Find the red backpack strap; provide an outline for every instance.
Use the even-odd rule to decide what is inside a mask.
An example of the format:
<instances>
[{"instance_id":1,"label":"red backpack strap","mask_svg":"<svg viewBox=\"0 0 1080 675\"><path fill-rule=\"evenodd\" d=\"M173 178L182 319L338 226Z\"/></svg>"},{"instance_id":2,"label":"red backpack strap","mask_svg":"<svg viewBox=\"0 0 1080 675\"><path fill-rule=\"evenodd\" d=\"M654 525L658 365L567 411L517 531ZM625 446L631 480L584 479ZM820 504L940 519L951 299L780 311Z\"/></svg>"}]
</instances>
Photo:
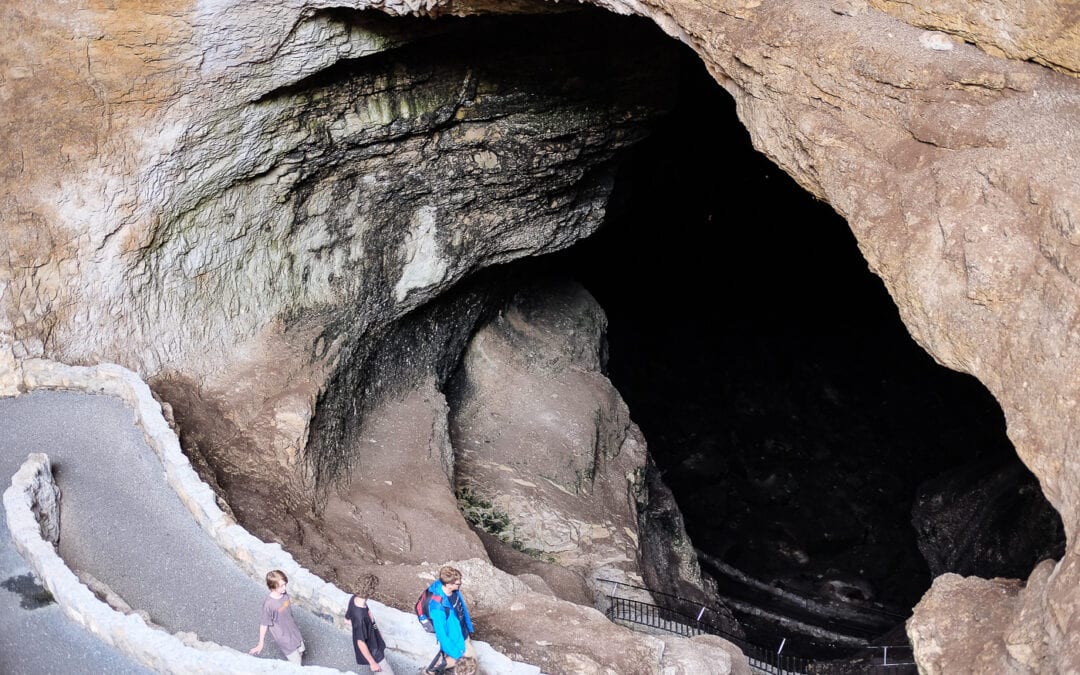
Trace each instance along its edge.
<instances>
[{"instance_id":1,"label":"red backpack strap","mask_svg":"<svg viewBox=\"0 0 1080 675\"><path fill-rule=\"evenodd\" d=\"M433 593L428 590L424 590L417 602L417 607L423 611L426 615L427 605L432 599L441 604L444 600L443 596Z\"/></svg>"}]
</instances>

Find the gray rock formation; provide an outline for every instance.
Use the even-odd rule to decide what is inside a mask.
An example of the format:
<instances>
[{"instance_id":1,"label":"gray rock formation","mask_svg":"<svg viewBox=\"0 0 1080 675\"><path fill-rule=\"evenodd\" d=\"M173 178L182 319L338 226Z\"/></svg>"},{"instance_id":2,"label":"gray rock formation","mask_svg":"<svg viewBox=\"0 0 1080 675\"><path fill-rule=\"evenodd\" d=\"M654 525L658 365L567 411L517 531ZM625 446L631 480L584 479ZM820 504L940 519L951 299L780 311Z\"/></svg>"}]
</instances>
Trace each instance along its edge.
<instances>
[{"instance_id":1,"label":"gray rock formation","mask_svg":"<svg viewBox=\"0 0 1080 675\"><path fill-rule=\"evenodd\" d=\"M465 353L459 374L451 384L451 435L456 454L455 485L467 519L512 547L580 574L596 589L603 578L641 585L643 575L681 580L700 589L702 582L693 547L672 547L672 541L689 542L680 520L676 532L643 533L639 527L638 508L648 508L650 495L665 495L662 485L645 491L646 445L620 396L602 372L606 316L591 295L576 283L554 281L522 290L496 319L477 332ZM665 542L656 548L640 546L642 537Z\"/></svg>"}]
</instances>

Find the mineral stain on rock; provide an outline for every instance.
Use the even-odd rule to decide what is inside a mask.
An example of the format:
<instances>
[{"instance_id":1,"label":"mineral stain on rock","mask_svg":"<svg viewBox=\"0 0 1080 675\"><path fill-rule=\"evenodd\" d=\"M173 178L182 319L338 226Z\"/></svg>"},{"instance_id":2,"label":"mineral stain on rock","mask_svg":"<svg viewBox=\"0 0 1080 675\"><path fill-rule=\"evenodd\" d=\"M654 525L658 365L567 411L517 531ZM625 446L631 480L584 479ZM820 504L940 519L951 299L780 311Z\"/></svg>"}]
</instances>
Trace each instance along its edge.
<instances>
[{"instance_id":1,"label":"mineral stain on rock","mask_svg":"<svg viewBox=\"0 0 1080 675\"><path fill-rule=\"evenodd\" d=\"M41 586L31 574L9 577L0 584L4 589L20 596L20 608L29 610L38 609L55 602L53 596L45 587Z\"/></svg>"}]
</instances>

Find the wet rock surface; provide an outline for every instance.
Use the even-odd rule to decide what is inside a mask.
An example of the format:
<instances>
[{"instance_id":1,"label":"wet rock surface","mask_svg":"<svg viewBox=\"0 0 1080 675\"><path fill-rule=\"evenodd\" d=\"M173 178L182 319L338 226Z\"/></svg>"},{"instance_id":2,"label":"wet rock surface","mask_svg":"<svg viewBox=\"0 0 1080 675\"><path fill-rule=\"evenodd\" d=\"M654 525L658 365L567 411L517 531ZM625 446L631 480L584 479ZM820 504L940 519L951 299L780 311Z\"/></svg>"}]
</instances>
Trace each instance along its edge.
<instances>
[{"instance_id":1,"label":"wet rock surface","mask_svg":"<svg viewBox=\"0 0 1080 675\"><path fill-rule=\"evenodd\" d=\"M0 585L4 589L19 596L19 606L23 609L37 609L55 603L51 593L45 588L30 574L23 574L5 579Z\"/></svg>"}]
</instances>

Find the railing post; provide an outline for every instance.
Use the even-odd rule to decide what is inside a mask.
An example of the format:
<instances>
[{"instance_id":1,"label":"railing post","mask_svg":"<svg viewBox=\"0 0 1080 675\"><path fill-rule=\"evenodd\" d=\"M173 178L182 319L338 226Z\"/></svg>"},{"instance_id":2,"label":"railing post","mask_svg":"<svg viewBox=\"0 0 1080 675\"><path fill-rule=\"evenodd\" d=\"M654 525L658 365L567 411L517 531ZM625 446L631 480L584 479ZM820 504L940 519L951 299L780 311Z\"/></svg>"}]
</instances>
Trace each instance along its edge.
<instances>
[{"instance_id":1,"label":"railing post","mask_svg":"<svg viewBox=\"0 0 1080 675\"><path fill-rule=\"evenodd\" d=\"M884 646L883 649L883 665L887 666L888 664L887 658L888 646Z\"/></svg>"}]
</instances>

